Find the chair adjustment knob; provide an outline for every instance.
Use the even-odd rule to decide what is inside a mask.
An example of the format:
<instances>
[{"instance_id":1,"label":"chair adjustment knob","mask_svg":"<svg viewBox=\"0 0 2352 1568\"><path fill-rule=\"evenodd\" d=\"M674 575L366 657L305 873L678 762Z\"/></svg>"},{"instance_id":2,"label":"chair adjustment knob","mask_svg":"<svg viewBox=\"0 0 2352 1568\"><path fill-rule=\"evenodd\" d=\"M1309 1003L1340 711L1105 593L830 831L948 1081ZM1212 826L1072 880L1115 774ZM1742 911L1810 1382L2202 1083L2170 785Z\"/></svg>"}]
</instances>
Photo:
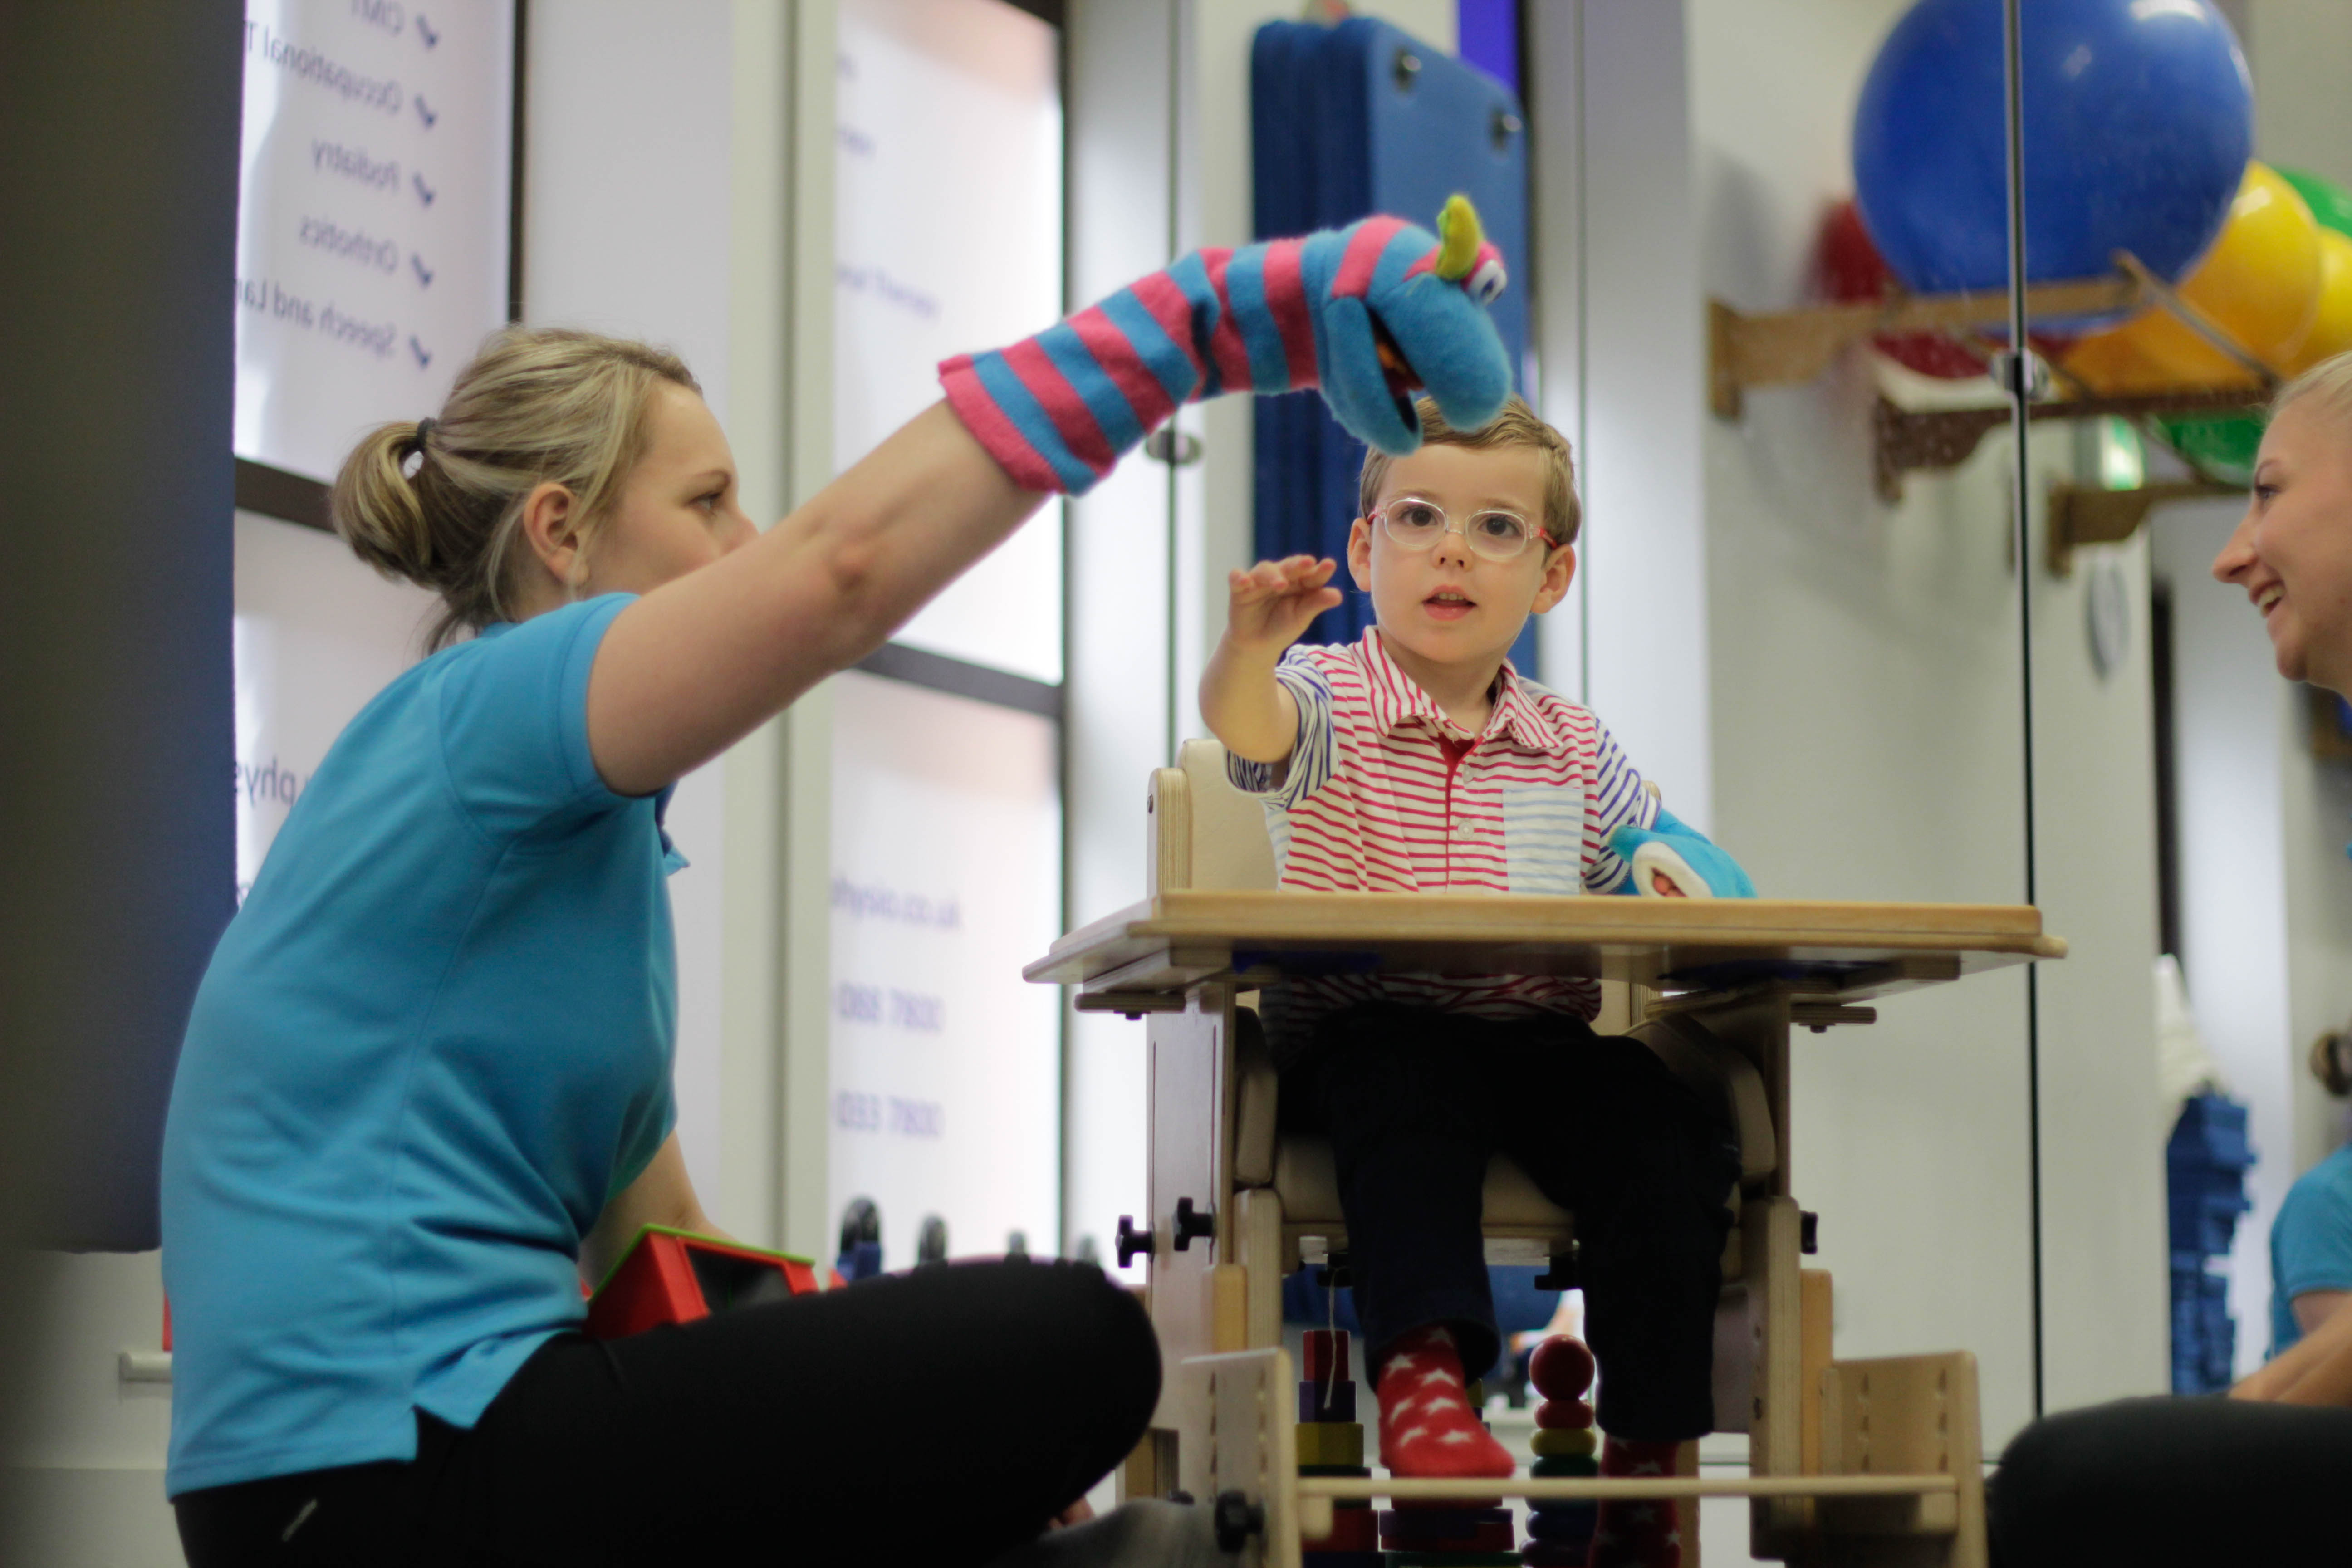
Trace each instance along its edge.
<instances>
[{"instance_id":1,"label":"chair adjustment knob","mask_svg":"<svg viewBox=\"0 0 2352 1568\"><path fill-rule=\"evenodd\" d=\"M1800 1237L1800 1250L1802 1255L1811 1256L1818 1252L1818 1213L1811 1211L1801 1211Z\"/></svg>"},{"instance_id":2,"label":"chair adjustment knob","mask_svg":"<svg viewBox=\"0 0 2352 1568\"><path fill-rule=\"evenodd\" d=\"M1174 1211L1174 1224L1173 1248L1178 1251L1186 1251L1193 1239L1213 1239L1215 1233L1215 1216L1213 1209L1195 1211L1190 1197L1179 1197Z\"/></svg>"},{"instance_id":3,"label":"chair adjustment knob","mask_svg":"<svg viewBox=\"0 0 2352 1568\"><path fill-rule=\"evenodd\" d=\"M1535 1289L1549 1290L1568 1290L1580 1288L1577 1243L1571 1238L1567 1251L1549 1255L1548 1270L1533 1279Z\"/></svg>"},{"instance_id":4,"label":"chair adjustment knob","mask_svg":"<svg viewBox=\"0 0 2352 1568\"><path fill-rule=\"evenodd\" d=\"M1265 1524L1264 1507L1250 1503L1241 1490L1230 1489L1220 1492L1214 1500L1213 1519L1215 1542L1220 1552L1233 1554L1241 1552L1250 1535L1263 1533Z\"/></svg>"},{"instance_id":5,"label":"chair adjustment knob","mask_svg":"<svg viewBox=\"0 0 2352 1568\"><path fill-rule=\"evenodd\" d=\"M1150 1255L1154 1251L1156 1239L1153 1232L1148 1228L1138 1230L1134 1227L1132 1216L1122 1215L1119 1218L1115 1239L1115 1250L1121 1268L1129 1267L1136 1254Z\"/></svg>"}]
</instances>

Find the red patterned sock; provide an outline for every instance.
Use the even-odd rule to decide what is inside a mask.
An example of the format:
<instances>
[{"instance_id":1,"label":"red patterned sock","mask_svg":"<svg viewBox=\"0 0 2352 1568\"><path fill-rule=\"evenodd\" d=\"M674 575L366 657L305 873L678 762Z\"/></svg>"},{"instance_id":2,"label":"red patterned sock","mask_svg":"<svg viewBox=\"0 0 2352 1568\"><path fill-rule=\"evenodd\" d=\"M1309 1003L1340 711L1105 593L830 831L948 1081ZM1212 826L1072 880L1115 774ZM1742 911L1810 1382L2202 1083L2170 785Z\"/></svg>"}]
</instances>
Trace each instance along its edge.
<instances>
[{"instance_id":1,"label":"red patterned sock","mask_svg":"<svg viewBox=\"0 0 2352 1568\"><path fill-rule=\"evenodd\" d=\"M1682 1557L1677 1503L1672 1500L1603 1499L1600 1503L1588 1568L1680 1568ZM1636 1441L1611 1436L1603 1443L1600 1468L1603 1477L1666 1477L1675 1473L1676 1442Z\"/></svg>"},{"instance_id":2,"label":"red patterned sock","mask_svg":"<svg viewBox=\"0 0 2352 1568\"><path fill-rule=\"evenodd\" d=\"M1508 1451L1486 1430L1469 1404L1462 1363L1452 1335L1443 1325L1431 1325L1402 1336L1391 1347L1376 1380L1381 1459L1394 1476L1414 1478L1508 1478L1516 1466Z\"/></svg>"}]
</instances>

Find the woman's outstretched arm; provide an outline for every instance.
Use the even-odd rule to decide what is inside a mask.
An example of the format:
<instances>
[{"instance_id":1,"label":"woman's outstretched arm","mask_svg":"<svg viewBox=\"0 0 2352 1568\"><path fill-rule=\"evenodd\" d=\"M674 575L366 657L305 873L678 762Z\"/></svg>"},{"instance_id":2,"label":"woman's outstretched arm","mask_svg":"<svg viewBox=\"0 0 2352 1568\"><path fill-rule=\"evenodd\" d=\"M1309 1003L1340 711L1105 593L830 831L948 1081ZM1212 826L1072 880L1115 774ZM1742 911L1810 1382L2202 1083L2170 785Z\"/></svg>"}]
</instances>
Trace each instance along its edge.
<instances>
[{"instance_id":1,"label":"woman's outstretched arm","mask_svg":"<svg viewBox=\"0 0 2352 1568\"><path fill-rule=\"evenodd\" d=\"M1510 362L1486 309L1503 283L1502 263L1465 198L1454 197L1440 218L1442 238L1388 216L1297 239L1196 252L1018 345L941 364L945 401L928 409L760 541L647 594L615 618L600 646L588 698L590 748L604 781L624 794L646 795L715 755L820 680L873 650L926 600L1000 542L1055 490L1081 494L1184 402L1209 395L1318 387L1345 427L1392 454L1414 450L1422 433L1409 394L1423 387L1457 429L1485 426L1509 395Z\"/></svg>"},{"instance_id":2,"label":"woman's outstretched arm","mask_svg":"<svg viewBox=\"0 0 2352 1568\"><path fill-rule=\"evenodd\" d=\"M588 692L589 738L597 770L610 787L624 795L650 795L723 751L825 678L869 654L930 597L1003 541L1048 498L1016 485L942 401L919 415L758 541L645 595L613 621L599 648Z\"/></svg>"},{"instance_id":3,"label":"woman's outstretched arm","mask_svg":"<svg viewBox=\"0 0 2352 1568\"><path fill-rule=\"evenodd\" d=\"M2337 1311L2292 1347L2231 1388L2231 1397L2298 1405L2352 1405L2352 1311Z\"/></svg>"}]
</instances>

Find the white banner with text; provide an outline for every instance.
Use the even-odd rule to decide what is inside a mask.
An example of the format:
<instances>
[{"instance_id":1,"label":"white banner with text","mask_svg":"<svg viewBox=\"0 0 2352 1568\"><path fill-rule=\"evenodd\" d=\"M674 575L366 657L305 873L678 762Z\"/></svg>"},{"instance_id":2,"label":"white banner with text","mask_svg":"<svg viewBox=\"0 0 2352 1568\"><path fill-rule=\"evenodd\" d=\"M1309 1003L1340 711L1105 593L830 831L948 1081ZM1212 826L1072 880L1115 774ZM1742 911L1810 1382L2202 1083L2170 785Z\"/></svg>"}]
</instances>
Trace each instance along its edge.
<instances>
[{"instance_id":1,"label":"white banner with text","mask_svg":"<svg viewBox=\"0 0 2352 1568\"><path fill-rule=\"evenodd\" d=\"M510 0L247 0L236 310L236 374L233 448L237 456L327 483L357 439L374 424L433 414L481 340L508 319L515 9Z\"/></svg>"}]
</instances>

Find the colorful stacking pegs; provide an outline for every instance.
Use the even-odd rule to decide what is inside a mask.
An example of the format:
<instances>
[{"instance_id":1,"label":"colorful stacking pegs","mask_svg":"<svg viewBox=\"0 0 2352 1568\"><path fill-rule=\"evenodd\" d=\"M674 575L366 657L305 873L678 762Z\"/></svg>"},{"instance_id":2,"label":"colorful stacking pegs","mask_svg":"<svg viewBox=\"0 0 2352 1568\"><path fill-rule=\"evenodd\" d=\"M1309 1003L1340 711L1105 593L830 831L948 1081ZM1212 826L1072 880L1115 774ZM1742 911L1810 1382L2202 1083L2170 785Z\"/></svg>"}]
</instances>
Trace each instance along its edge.
<instances>
[{"instance_id":1,"label":"colorful stacking pegs","mask_svg":"<svg viewBox=\"0 0 2352 1568\"><path fill-rule=\"evenodd\" d=\"M1300 1475L1369 1478L1370 1471L1364 1462L1364 1434L1357 1415L1357 1384L1349 1374L1349 1333L1338 1330L1314 1330L1305 1335L1303 1378L1298 1388L1298 1419L1295 1431ZM1381 1552L1376 1517L1369 1502L1341 1502L1335 1505L1333 1532L1322 1540L1303 1542L1303 1568L1388 1568Z\"/></svg>"},{"instance_id":2,"label":"colorful stacking pegs","mask_svg":"<svg viewBox=\"0 0 2352 1568\"><path fill-rule=\"evenodd\" d=\"M1558 1334L1540 1343L1530 1359L1529 1380L1543 1399L1536 1411L1537 1429L1531 1444L1537 1458L1530 1474L1537 1479L1587 1479L1599 1475L1593 1407L1587 1396L1593 1381L1596 1361L1581 1341ZM1597 1521L1596 1500L1540 1501L1532 1508L1529 1523L1530 1540L1522 1556L1527 1568L1584 1568Z\"/></svg>"}]
</instances>

